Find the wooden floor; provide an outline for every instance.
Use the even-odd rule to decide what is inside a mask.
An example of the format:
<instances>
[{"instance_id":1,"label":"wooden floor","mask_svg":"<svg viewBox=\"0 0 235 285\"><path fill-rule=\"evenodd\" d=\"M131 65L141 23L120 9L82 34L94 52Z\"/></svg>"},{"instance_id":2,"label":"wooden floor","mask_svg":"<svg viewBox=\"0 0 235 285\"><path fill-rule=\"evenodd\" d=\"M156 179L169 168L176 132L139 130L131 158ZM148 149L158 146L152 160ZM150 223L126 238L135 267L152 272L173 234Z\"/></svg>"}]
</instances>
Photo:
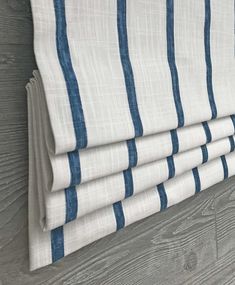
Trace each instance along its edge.
<instances>
[{"instance_id":1,"label":"wooden floor","mask_svg":"<svg viewBox=\"0 0 235 285\"><path fill-rule=\"evenodd\" d=\"M226 181L164 212L153 216L94 243L54 264L43 269L30 273L28 267L27 212L27 116L26 94L24 87L35 66L32 43L32 21L29 0L0 0L0 284L28 285L49 284L116 285L133 284L137 285L168 284L176 285L181 284L220 284L235 284L235 178Z\"/></svg>"}]
</instances>

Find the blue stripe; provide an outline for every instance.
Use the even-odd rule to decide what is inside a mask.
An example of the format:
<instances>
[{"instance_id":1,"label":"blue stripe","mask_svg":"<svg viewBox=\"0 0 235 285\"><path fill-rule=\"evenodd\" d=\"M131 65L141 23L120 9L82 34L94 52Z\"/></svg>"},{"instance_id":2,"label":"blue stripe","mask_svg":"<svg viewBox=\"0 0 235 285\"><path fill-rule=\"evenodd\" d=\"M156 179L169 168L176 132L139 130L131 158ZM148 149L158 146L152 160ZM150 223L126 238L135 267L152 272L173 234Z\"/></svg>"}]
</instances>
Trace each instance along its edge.
<instances>
[{"instance_id":1,"label":"blue stripe","mask_svg":"<svg viewBox=\"0 0 235 285\"><path fill-rule=\"evenodd\" d=\"M77 185L79 185L81 182L81 176L80 159L79 153L76 149L75 151L67 153L70 167L71 179L70 186Z\"/></svg>"},{"instance_id":2,"label":"blue stripe","mask_svg":"<svg viewBox=\"0 0 235 285\"><path fill-rule=\"evenodd\" d=\"M65 5L64 0L54 0L54 5L56 21L56 39L57 51L59 60L64 77L66 83L70 104L71 111L73 120L74 128L76 139L76 149L85 148L87 145L87 135L84 116L82 106L79 90L78 84L75 73L73 69L70 53L67 35L67 27L65 11Z\"/></svg>"},{"instance_id":3,"label":"blue stripe","mask_svg":"<svg viewBox=\"0 0 235 285\"><path fill-rule=\"evenodd\" d=\"M127 28L126 23L126 0L117 0L117 16L118 34L119 44L120 56L124 75L126 88L128 99L129 107L134 127L135 131L135 137L143 136L143 128L139 112L138 107L135 88L134 77L132 68L129 55L128 44Z\"/></svg>"},{"instance_id":4,"label":"blue stripe","mask_svg":"<svg viewBox=\"0 0 235 285\"><path fill-rule=\"evenodd\" d=\"M168 201L167 196L165 190L164 184L162 183L158 185L157 184L157 189L159 194L161 206L161 210L160 208L161 211L167 208Z\"/></svg>"},{"instance_id":5,"label":"blue stripe","mask_svg":"<svg viewBox=\"0 0 235 285\"><path fill-rule=\"evenodd\" d=\"M167 52L168 62L171 74L172 81L172 85L174 100L178 118L178 127L182 127L184 124L184 115L180 96L179 83L178 74L176 65L175 61L175 57L174 36L174 1L172 0L167 0L167 31Z\"/></svg>"},{"instance_id":6,"label":"blue stripe","mask_svg":"<svg viewBox=\"0 0 235 285\"><path fill-rule=\"evenodd\" d=\"M212 141L212 137L210 129L208 124L205 120L203 123L202 121L202 125L204 129L206 135L206 139L207 139L206 143L208 143Z\"/></svg>"},{"instance_id":7,"label":"blue stripe","mask_svg":"<svg viewBox=\"0 0 235 285\"><path fill-rule=\"evenodd\" d=\"M235 131L235 115L231 115L230 117L232 121L234 128Z\"/></svg>"},{"instance_id":8,"label":"blue stripe","mask_svg":"<svg viewBox=\"0 0 235 285\"><path fill-rule=\"evenodd\" d=\"M113 204L113 208L116 220L116 229L117 231L124 227L125 225L125 219L124 215L121 201L117 202Z\"/></svg>"},{"instance_id":9,"label":"blue stripe","mask_svg":"<svg viewBox=\"0 0 235 285\"><path fill-rule=\"evenodd\" d=\"M179 152L179 142L177 132L177 130L175 129L170 131L172 144L172 155L173 155Z\"/></svg>"},{"instance_id":10,"label":"blue stripe","mask_svg":"<svg viewBox=\"0 0 235 285\"><path fill-rule=\"evenodd\" d=\"M217 110L214 97L212 81L212 66L210 50L210 31L211 19L211 15L210 0L205 0L205 14L204 33L204 37L205 53L205 57L207 73L207 88L210 106L211 108L212 116L211 118L213 119L217 117Z\"/></svg>"},{"instance_id":11,"label":"blue stripe","mask_svg":"<svg viewBox=\"0 0 235 285\"><path fill-rule=\"evenodd\" d=\"M202 163L206 163L208 160L208 150L206 145L202 145L201 147L203 160L202 159Z\"/></svg>"},{"instance_id":12,"label":"blue stripe","mask_svg":"<svg viewBox=\"0 0 235 285\"><path fill-rule=\"evenodd\" d=\"M169 179L175 176L175 169L174 160L173 156L168 156L167 159L168 169L169 173L168 178Z\"/></svg>"},{"instance_id":13,"label":"blue stripe","mask_svg":"<svg viewBox=\"0 0 235 285\"><path fill-rule=\"evenodd\" d=\"M52 262L54 262L58 260L63 257L64 257L64 241L63 226L62 226L55 229L51 230L51 248L52 258Z\"/></svg>"},{"instance_id":14,"label":"blue stripe","mask_svg":"<svg viewBox=\"0 0 235 285\"><path fill-rule=\"evenodd\" d=\"M71 221L76 219L77 218L78 206L77 195L76 186L72 186L70 187L65 189L65 193L66 205L66 223L70 222Z\"/></svg>"},{"instance_id":15,"label":"blue stripe","mask_svg":"<svg viewBox=\"0 0 235 285\"><path fill-rule=\"evenodd\" d=\"M136 166L138 162L138 155L136 145L135 139L130 139L132 140L127 140L128 153L129 157L129 167L131 168Z\"/></svg>"},{"instance_id":16,"label":"blue stripe","mask_svg":"<svg viewBox=\"0 0 235 285\"><path fill-rule=\"evenodd\" d=\"M222 163L223 167L224 175L224 179L228 178L228 167L226 159L224 155L222 155L221 158Z\"/></svg>"},{"instance_id":17,"label":"blue stripe","mask_svg":"<svg viewBox=\"0 0 235 285\"><path fill-rule=\"evenodd\" d=\"M195 193L197 193L201 191L201 186L200 177L199 175L198 168L196 167L192 169L192 172L194 177L195 185Z\"/></svg>"},{"instance_id":18,"label":"blue stripe","mask_svg":"<svg viewBox=\"0 0 235 285\"><path fill-rule=\"evenodd\" d=\"M230 145L231 149L230 147L230 152L234 151L235 150L235 146L234 137L233 136L229 136Z\"/></svg>"},{"instance_id":19,"label":"blue stripe","mask_svg":"<svg viewBox=\"0 0 235 285\"><path fill-rule=\"evenodd\" d=\"M134 190L133 181L132 173L131 169L126 169L128 170L123 171L124 180L125 184L125 198L127 198L133 195L133 188Z\"/></svg>"}]
</instances>

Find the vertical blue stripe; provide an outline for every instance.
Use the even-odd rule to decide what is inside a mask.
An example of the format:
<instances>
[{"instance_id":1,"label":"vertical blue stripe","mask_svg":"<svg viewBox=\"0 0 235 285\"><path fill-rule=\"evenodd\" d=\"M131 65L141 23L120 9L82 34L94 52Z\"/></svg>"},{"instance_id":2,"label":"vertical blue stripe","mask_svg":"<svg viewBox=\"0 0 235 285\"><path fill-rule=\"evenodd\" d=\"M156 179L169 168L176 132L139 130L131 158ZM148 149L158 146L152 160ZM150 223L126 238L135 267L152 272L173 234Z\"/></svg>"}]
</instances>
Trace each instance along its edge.
<instances>
[{"instance_id":1,"label":"vertical blue stripe","mask_svg":"<svg viewBox=\"0 0 235 285\"><path fill-rule=\"evenodd\" d=\"M172 0L166 0L167 6L167 18L166 22L167 28L166 26L167 32L167 52L168 62L171 74L172 81L172 85L174 100L178 118L178 127L182 127L184 124L184 115L180 96L179 83L178 74L176 65L175 61L175 57L174 36L174 1Z\"/></svg>"},{"instance_id":2,"label":"vertical blue stripe","mask_svg":"<svg viewBox=\"0 0 235 285\"><path fill-rule=\"evenodd\" d=\"M81 148L85 148L87 145L87 135L82 105L79 90L78 84L75 73L73 69L69 47L67 35L67 27L65 11L65 4L64 0L54 0L54 5L56 21L56 39L57 51L59 60L64 77L66 83L70 104L71 111L72 115L77 146L76 144L77 149Z\"/></svg>"},{"instance_id":3,"label":"vertical blue stripe","mask_svg":"<svg viewBox=\"0 0 235 285\"><path fill-rule=\"evenodd\" d=\"M231 149L230 147L230 152L234 151L235 150L235 146L234 137L233 136L229 136L230 145Z\"/></svg>"},{"instance_id":4,"label":"vertical blue stripe","mask_svg":"<svg viewBox=\"0 0 235 285\"><path fill-rule=\"evenodd\" d=\"M202 121L202 125L204 129L206 136L206 143L208 143L212 141L212 137L210 129L208 124L205 120L203 123Z\"/></svg>"},{"instance_id":5,"label":"vertical blue stripe","mask_svg":"<svg viewBox=\"0 0 235 285\"><path fill-rule=\"evenodd\" d=\"M201 185L200 178L198 170L198 168L196 167L192 169L192 171L195 183L195 193L197 193L201 191Z\"/></svg>"},{"instance_id":6,"label":"vertical blue stripe","mask_svg":"<svg viewBox=\"0 0 235 285\"><path fill-rule=\"evenodd\" d=\"M169 179L175 176L175 169L174 160L173 156L168 156L167 159L168 169L169 173L168 178Z\"/></svg>"},{"instance_id":7,"label":"vertical blue stripe","mask_svg":"<svg viewBox=\"0 0 235 285\"><path fill-rule=\"evenodd\" d=\"M205 2L205 14L204 33L204 37L205 53L205 57L207 73L206 75L207 79L207 89L212 115L212 119L216 118L217 116L217 110L215 101L214 97L212 81L212 64L211 60L210 43L210 31L211 19L211 15L210 0L204 0Z\"/></svg>"},{"instance_id":8,"label":"vertical blue stripe","mask_svg":"<svg viewBox=\"0 0 235 285\"><path fill-rule=\"evenodd\" d=\"M161 206L161 210L160 208L161 211L167 208L168 201L167 196L165 190L164 184L162 183L158 185L157 184L157 189L159 194Z\"/></svg>"},{"instance_id":9,"label":"vertical blue stripe","mask_svg":"<svg viewBox=\"0 0 235 285\"><path fill-rule=\"evenodd\" d=\"M231 115L230 117L232 121L234 128L235 131L235 115Z\"/></svg>"},{"instance_id":10,"label":"vertical blue stripe","mask_svg":"<svg viewBox=\"0 0 235 285\"><path fill-rule=\"evenodd\" d=\"M175 129L170 131L172 144L172 155L173 155L179 152L179 142L177 132L177 130Z\"/></svg>"},{"instance_id":11,"label":"vertical blue stripe","mask_svg":"<svg viewBox=\"0 0 235 285\"><path fill-rule=\"evenodd\" d=\"M224 154L223 156L222 154L221 159L223 167L224 175L224 179L228 178L228 167L227 162Z\"/></svg>"},{"instance_id":12,"label":"vertical blue stripe","mask_svg":"<svg viewBox=\"0 0 235 285\"><path fill-rule=\"evenodd\" d=\"M118 30L119 48L121 61L124 75L127 95L128 99L129 107L133 123L135 131L135 137L143 136L143 128L138 108L133 72L129 55L128 44L128 39L126 21L126 0L117 0L117 22Z\"/></svg>"},{"instance_id":13,"label":"vertical blue stripe","mask_svg":"<svg viewBox=\"0 0 235 285\"><path fill-rule=\"evenodd\" d=\"M202 145L201 147L202 153L202 158L203 156L202 163L206 163L208 160L208 150L206 145Z\"/></svg>"},{"instance_id":14,"label":"vertical blue stripe","mask_svg":"<svg viewBox=\"0 0 235 285\"><path fill-rule=\"evenodd\" d=\"M116 229L117 231L124 227L125 225L125 219L124 215L121 201L117 202L113 204L113 208L116 220Z\"/></svg>"},{"instance_id":15,"label":"vertical blue stripe","mask_svg":"<svg viewBox=\"0 0 235 285\"><path fill-rule=\"evenodd\" d=\"M81 182L81 176L80 159L79 153L76 149L75 151L67 153L70 167L71 179L70 186L79 185Z\"/></svg>"},{"instance_id":16,"label":"vertical blue stripe","mask_svg":"<svg viewBox=\"0 0 235 285\"><path fill-rule=\"evenodd\" d=\"M125 198L127 198L133 195L133 191L134 191L132 172L131 169L126 169L128 170L123 171L124 180L125 184Z\"/></svg>"},{"instance_id":17,"label":"vertical blue stripe","mask_svg":"<svg viewBox=\"0 0 235 285\"><path fill-rule=\"evenodd\" d=\"M76 186L72 186L70 187L65 189L65 193L66 207L66 223L70 222L71 221L76 219L77 217L78 207L77 194L76 190Z\"/></svg>"},{"instance_id":18,"label":"vertical blue stripe","mask_svg":"<svg viewBox=\"0 0 235 285\"><path fill-rule=\"evenodd\" d=\"M129 168L135 167L137 165L138 161L138 155L136 145L135 139L130 139L132 140L127 140L127 144L129 159Z\"/></svg>"},{"instance_id":19,"label":"vertical blue stripe","mask_svg":"<svg viewBox=\"0 0 235 285\"><path fill-rule=\"evenodd\" d=\"M64 257L64 241L63 226L62 226L55 229L51 230L51 246L52 258L52 262L54 262L58 260L63 257Z\"/></svg>"}]
</instances>

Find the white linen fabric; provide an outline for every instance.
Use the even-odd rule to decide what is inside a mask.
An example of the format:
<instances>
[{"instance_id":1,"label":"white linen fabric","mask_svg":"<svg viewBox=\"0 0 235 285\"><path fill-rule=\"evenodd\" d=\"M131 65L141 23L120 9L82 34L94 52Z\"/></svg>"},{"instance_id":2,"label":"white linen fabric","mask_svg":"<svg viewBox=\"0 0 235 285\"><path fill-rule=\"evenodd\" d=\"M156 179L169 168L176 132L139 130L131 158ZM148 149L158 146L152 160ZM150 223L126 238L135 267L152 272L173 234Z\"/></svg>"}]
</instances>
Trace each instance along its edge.
<instances>
[{"instance_id":1,"label":"white linen fabric","mask_svg":"<svg viewBox=\"0 0 235 285\"><path fill-rule=\"evenodd\" d=\"M235 106L234 11L233 0L158 0L31 0L34 25L34 48L39 71L34 71L34 77L27 86L28 103L29 153L29 239L30 269L33 270L52 263L86 245L117 230L175 204L235 174Z\"/></svg>"},{"instance_id":2,"label":"white linen fabric","mask_svg":"<svg viewBox=\"0 0 235 285\"><path fill-rule=\"evenodd\" d=\"M79 186L75 186L55 193L44 192L40 196L44 197L44 201L38 201L45 204L45 212L40 214L42 226L45 230L49 230L53 229L100 208L114 203L134 195L163 182L173 177L181 174L217 157L228 153L234 150L234 137L229 137L201 147L160 160L113 175L90 182ZM68 203L68 196L72 194L73 198L73 203ZM46 188L39 181L38 191Z\"/></svg>"},{"instance_id":3,"label":"white linen fabric","mask_svg":"<svg viewBox=\"0 0 235 285\"><path fill-rule=\"evenodd\" d=\"M208 162L181 175L169 180L165 183L109 206L100 209L55 229L51 231L43 231L39 223L39 206L37 193L39 193L37 179L41 178L35 175L36 171L35 167L34 154L32 148L32 144L28 144L31 158L29 162L30 167L29 186L29 241L30 263L30 269L34 270L54 262L63 257L96 240L112 233L121 228L153 214L177 203L235 174L235 151L229 154Z\"/></svg>"},{"instance_id":4,"label":"white linen fabric","mask_svg":"<svg viewBox=\"0 0 235 285\"><path fill-rule=\"evenodd\" d=\"M34 42L36 59L43 81L53 140L52 148L57 154L88 147L111 143L170 130L175 128L201 122L235 113L234 80L235 75L234 56L234 5L233 0L220 1L198 0L168 0L152 1L130 0L126 1L118 0L31 0L34 24Z\"/></svg>"},{"instance_id":5,"label":"white linen fabric","mask_svg":"<svg viewBox=\"0 0 235 285\"><path fill-rule=\"evenodd\" d=\"M189 150L196 147L233 135L235 131L235 115L212 120L198 124L161 133L112 144L80 150L77 150L73 152L56 155L49 151L47 147L50 143L51 135L48 127L50 124L47 112L47 107L44 100L44 91L43 86L39 72L34 70L34 78L28 86L28 92L31 97L34 113L32 119L37 125L37 131L35 139L37 140L38 146L43 152L44 159L40 160L42 167L46 169L43 174L44 187L50 191L55 191L72 186L82 184L86 182L120 172L132 167L138 166L158 160L174 154Z\"/></svg>"}]
</instances>

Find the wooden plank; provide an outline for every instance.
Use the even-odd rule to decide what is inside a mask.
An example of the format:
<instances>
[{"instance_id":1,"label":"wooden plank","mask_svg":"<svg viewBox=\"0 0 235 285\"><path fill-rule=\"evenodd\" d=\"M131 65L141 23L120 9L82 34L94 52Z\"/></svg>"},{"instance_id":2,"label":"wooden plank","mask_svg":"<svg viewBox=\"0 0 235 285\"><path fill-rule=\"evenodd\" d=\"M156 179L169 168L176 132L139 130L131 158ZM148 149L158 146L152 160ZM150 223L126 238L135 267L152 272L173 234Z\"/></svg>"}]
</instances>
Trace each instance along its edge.
<instances>
[{"instance_id":1,"label":"wooden plank","mask_svg":"<svg viewBox=\"0 0 235 285\"><path fill-rule=\"evenodd\" d=\"M13 84L12 81L7 81L1 82L0 87L0 98L1 102L0 107L0 118L3 119L7 119L8 114L22 114L25 118L27 115L27 111L26 113L27 108L27 104L26 91L25 86L28 81L29 78L22 81L16 79ZM37 68L33 64L32 68ZM31 70L29 74L31 77Z\"/></svg>"},{"instance_id":2,"label":"wooden plank","mask_svg":"<svg viewBox=\"0 0 235 285\"><path fill-rule=\"evenodd\" d=\"M235 284L235 251L233 250L222 256L221 256L219 260L207 267L198 274L193 276L187 280L186 280L184 284L193 285L231 285Z\"/></svg>"},{"instance_id":3,"label":"wooden plank","mask_svg":"<svg viewBox=\"0 0 235 285\"><path fill-rule=\"evenodd\" d=\"M33 27L31 18L18 17L16 18L4 16L0 16L0 28L1 26L0 33L0 44L27 44L32 45L32 37L33 31L32 27Z\"/></svg>"},{"instance_id":4,"label":"wooden plank","mask_svg":"<svg viewBox=\"0 0 235 285\"><path fill-rule=\"evenodd\" d=\"M32 70L36 67L32 47L20 45L21 46L11 45L0 45L0 155L17 151L24 152L25 160L27 152L27 102L25 86L32 74Z\"/></svg>"},{"instance_id":5,"label":"wooden plank","mask_svg":"<svg viewBox=\"0 0 235 285\"><path fill-rule=\"evenodd\" d=\"M26 84L32 73L32 69L36 66L34 59L34 55L32 47L28 46L20 45L0 45L0 85L3 82L11 82L12 85L16 81L21 81L23 86Z\"/></svg>"},{"instance_id":6,"label":"wooden plank","mask_svg":"<svg viewBox=\"0 0 235 285\"><path fill-rule=\"evenodd\" d=\"M8 90L0 85L0 102L2 102L0 105L0 155L7 154L23 152L26 157L27 149L27 110L26 91L24 87L25 82L21 82L22 88L17 88L8 93L7 94ZM7 95L10 95L9 99L7 104ZM14 84L10 83L15 87L15 82Z\"/></svg>"},{"instance_id":7,"label":"wooden plank","mask_svg":"<svg viewBox=\"0 0 235 285\"><path fill-rule=\"evenodd\" d=\"M224 182L224 191L215 199L216 219L216 232L218 247L218 257L224 256L232 250L235 250L235 187L231 187L229 181ZM233 181L233 185L235 185L235 177L230 180Z\"/></svg>"},{"instance_id":8,"label":"wooden plank","mask_svg":"<svg viewBox=\"0 0 235 285\"><path fill-rule=\"evenodd\" d=\"M15 17L13 18L19 17L32 18L31 12L30 1L31 0L1 0L0 12L0 16L2 16Z\"/></svg>"},{"instance_id":9,"label":"wooden plank","mask_svg":"<svg viewBox=\"0 0 235 285\"><path fill-rule=\"evenodd\" d=\"M216 261L215 221L214 202L214 188L200 194L162 213L157 214L140 222L136 223L117 233L100 240L65 258L60 262L32 273L28 272L27 244L26 209L23 198L20 203L15 202L15 211L5 209L6 215L10 217L12 225L18 225L13 232L11 239L7 242L8 236L6 236L4 245L0 251L0 275L4 284L11 284L17 277L17 284L142 284L180 284L188 279L198 275L205 268ZM19 219L25 220L19 226Z\"/></svg>"},{"instance_id":10,"label":"wooden plank","mask_svg":"<svg viewBox=\"0 0 235 285\"><path fill-rule=\"evenodd\" d=\"M30 4L30 0L1 0L0 13L0 44L28 44L32 45L32 37L33 31L32 18Z\"/></svg>"}]
</instances>

